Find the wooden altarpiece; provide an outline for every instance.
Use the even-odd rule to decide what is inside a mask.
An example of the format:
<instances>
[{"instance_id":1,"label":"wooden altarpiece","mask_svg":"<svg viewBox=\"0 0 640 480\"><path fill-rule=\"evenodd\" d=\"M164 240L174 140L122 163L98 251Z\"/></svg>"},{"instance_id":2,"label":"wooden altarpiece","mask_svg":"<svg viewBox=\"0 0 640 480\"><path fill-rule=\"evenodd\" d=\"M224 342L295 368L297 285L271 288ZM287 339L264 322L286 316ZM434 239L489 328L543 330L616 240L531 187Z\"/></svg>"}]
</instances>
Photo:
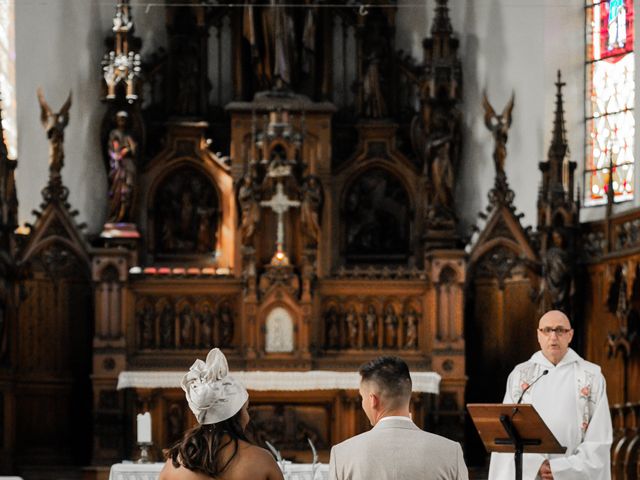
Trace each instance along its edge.
<instances>
[{"instance_id":1,"label":"wooden altarpiece","mask_svg":"<svg viewBox=\"0 0 640 480\"><path fill-rule=\"evenodd\" d=\"M267 4L250 6L254 15L284 15L294 26L288 67L270 65L266 36L252 34L242 8L207 8L202 5L165 5L168 46L140 62L128 1L117 2L113 37L103 64L106 110L101 132L109 185L103 233L88 240L67 202L68 189L62 184L63 144L70 103L55 115L40 97L44 112L61 121L45 127L50 138L50 182L43 192L45 203L17 252L29 275L20 282L26 294L13 325L19 349L12 354L23 382L8 390L6 404L17 411L15 448L26 460L37 453L56 462L73 450L97 466L135 457L135 413L151 410L155 456L194 422L180 389L149 385L118 390L118 377L125 371L152 372L183 371L215 345L225 352L232 370L307 371L311 370L354 371L363 362L383 354L402 355L414 371L436 371L442 378L438 395L414 394L414 419L418 425L461 439L466 374L463 314L466 259L458 234L453 194L460 143L461 67L445 0L439 0L421 64L395 51L395 8L391 1L379 0L365 16L355 8L272 8ZM309 391L250 391L255 438L272 441L291 460L310 460L306 439L311 437L326 462L331 445L369 428L354 388ZM130 75L118 77L111 60L122 55L132 59ZM82 422L63 407L77 403ZM26 445L31 436L43 439L41 444Z\"/></svg>"},{"instance_id":2,"label":"wooden altarpiece","mask_svg":"<svg viewBox=\"0 0 640 480\"><path fill-rule=\"evenodd\" d=\"M415 371L434 370L442 376L439 397L415 395L415 422L434 431L447 424L449 433L461 439L465 383L463 314L466 262L456 231L452 169L458 160L460 118L454 106L460 100L460 65L445 0L439 2L434 19L433 38L426 41L423 65L394 52L395 9L385 3L365 17L350 9L246 7L255 19L265 15L283 15L296 26L316 22L314 42L297 37L300 27L289 40L303 52L282 70L269 63L269 48L240 9L166 6L169 51L151 58L148 106L112 102L104 122L103 138L148 139L138 149L134 225L123 230L140 232L140 241L109 228L92 255L96 310L93 373L95 423L94 462L103 463L133 455L133 414L147 409L152 411L155 445L162 448L177 439L192 420L180 390L145 387L116 391L120 371L184 370L213 346L221 346L234 370L356 370L361 363L381 354L400 354ZM313 438L325 461L331 445L368 428L355 390L320 390L308 392L250 392L256 438L272 442L294 460L310 459L305 437ZM207 79L207 27L217 31L218 53L230 47L234 88L230 97L224 90L222 76ZM128 111L129 131L113 127L119 108ZM124 451L117 441L118 429L111 427L124 411ZM334 23L343 31L342 44L333 42ZM334 54L341 57L342 70L332 75ZM429 63L437 60L441 66L437 79ZM356 54L346 47L355 40Z\"/></svg>"}]
</instances>

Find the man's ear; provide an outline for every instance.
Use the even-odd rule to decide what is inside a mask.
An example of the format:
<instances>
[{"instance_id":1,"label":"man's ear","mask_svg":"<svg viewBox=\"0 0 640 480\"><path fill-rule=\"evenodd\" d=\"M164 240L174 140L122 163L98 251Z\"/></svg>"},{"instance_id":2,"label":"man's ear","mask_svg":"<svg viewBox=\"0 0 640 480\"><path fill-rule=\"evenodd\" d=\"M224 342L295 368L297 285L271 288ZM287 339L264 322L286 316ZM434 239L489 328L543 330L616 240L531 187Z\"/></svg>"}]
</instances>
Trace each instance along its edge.
<instances>
[{"instance_id":1,"label":"man's ear","mask_svg":"<svg viewBox=\"0 0 640 480\"><path fill-rule=\"evenodd\" d=\"M374 409L378 409L380 404L380 400L379 396L372 392L369 393L370 406Z\"/></svg>"}]
</instances>

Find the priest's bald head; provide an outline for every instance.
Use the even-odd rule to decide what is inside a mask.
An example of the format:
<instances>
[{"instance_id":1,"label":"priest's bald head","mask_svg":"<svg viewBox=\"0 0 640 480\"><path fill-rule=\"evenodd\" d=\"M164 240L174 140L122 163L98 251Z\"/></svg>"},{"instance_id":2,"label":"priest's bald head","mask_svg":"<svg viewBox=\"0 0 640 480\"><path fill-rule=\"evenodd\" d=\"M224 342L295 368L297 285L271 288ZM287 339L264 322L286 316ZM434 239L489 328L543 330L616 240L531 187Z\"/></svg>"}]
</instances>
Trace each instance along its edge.
<instances>
[{"instance_id":1,"label":"priest's bald head","mask_svg":"<svg viewBox=\"0 0 640 480\"><path fill-rule=\"evenodd\" d=\"M538 328L538 339L543 355L552 363L556 365L560 362L567 352L571 341L573 337L573 330L568 317L562 312L558 310L552 310L547 312L540 318Z\"/></svg>"},{"instance_id":2,"label":"priest's bald head","mask_svg":"<svg viewBox=\"0 0 640 480\"><path fill-rule=\"evenodd\" d=\"M359 370L361 376L360 393L362 400L362 407L366 415L373 426L382 418L389 416L401 416L410 417L409 407L412 389L412 383L408 366L401 358L392 356L382 356L362 365Z\"/></svg>"}]
</instances>

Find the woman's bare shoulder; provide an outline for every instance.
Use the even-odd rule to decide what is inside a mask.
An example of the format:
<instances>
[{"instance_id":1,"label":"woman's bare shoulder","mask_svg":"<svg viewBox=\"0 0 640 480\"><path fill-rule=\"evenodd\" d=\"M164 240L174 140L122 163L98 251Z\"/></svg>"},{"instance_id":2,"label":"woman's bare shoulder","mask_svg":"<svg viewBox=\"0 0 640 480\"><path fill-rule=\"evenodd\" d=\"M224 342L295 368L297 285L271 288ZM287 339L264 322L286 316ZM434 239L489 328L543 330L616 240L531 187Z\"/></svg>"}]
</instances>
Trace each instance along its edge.
<instances>
[{"instance_id":1,"label":"woman's bare shoulder","mask_svg":"<svg viewBox=\"0 0 640 480\"><path fill-rule=\"evenodd\" d=\"M195 472L183 467L174 467L172 463L171 459L168 459L160 473L158 480L212 480L208 476L201 473Z\"/></svg>"},{"instance_id":2,"label":"woman's bare shoulder","mask_svg":"<svg viewBox=\"0 0 640 480\"><path fill-rule=\"evenodd\" d=\"M257 478L275 480L279 480L283 478L280 470L272 455L266 450L262 448L246 442L240 442L239 455L237 466L238 470L242 472L242 478Z\"/></svg>"}]
</instances>

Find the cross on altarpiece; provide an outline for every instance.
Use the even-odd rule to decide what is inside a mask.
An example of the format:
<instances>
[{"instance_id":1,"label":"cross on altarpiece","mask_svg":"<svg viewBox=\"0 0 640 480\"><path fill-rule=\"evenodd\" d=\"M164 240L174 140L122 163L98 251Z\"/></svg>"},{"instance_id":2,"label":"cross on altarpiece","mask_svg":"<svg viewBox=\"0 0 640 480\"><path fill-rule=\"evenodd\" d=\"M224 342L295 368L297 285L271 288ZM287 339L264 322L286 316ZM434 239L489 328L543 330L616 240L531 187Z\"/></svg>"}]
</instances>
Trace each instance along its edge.
<instances>
[{"instance_id":1,"label":"cross on altarpiece","mask_svg":"<svg viewBox=\"0 0 640 480\"><path fill-rule=\"evenodd\" d=\"M276 194L269 200L260 202L260 205L264 207L270 207L277 215L277 220L276 257L278 260L282 260L286 257L283 250L284 236L284 228L283 215L291 208L299 207L301 202L288 198L284 193L282 182L278 182L276 186ZM282 254L282 256L278 258L278 254Z\"/></svg>"}]
</instances>

